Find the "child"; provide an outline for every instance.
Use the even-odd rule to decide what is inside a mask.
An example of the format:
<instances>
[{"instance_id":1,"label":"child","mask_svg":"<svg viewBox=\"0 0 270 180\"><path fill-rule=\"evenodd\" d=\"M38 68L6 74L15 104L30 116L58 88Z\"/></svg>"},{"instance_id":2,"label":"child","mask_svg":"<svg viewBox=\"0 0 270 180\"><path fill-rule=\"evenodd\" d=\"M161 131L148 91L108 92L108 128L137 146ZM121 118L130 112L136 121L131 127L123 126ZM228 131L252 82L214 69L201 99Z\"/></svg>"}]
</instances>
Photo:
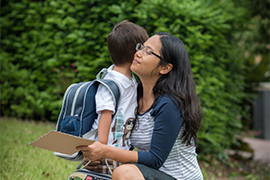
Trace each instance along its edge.
<instances>
[{"instance_id":1,"label":"child","mask_svg":"<svg viewBox=\"0 0 270 180\"><path fill-rule=\"evenodd\" d=\"M93 139L105 144L127 150L130 149L129 137L134 123L133 123L135 116L135 109L137 105L137 84L131 72L130 67L134 58L136 43L144 43L148 38L147 32L141 27L131 22L124 20L116 25L107 37L107 44L113 65L108 68L108 72L104 79L110 79L115 81L120 86L121 97L117 112L115 112L115 108L113 102L113 98L107 88L100 84L96 94L96 110L99 115L92 127L93 130L98 128L98 135ZM98 172L104 173L108 174L108 170L103 163L102 165L98 167ZM121 164L111 160L107 162L111 165L113 164L113 169ZM111 118L114 113L114 119Z\"/></svg>"}]
</instances>

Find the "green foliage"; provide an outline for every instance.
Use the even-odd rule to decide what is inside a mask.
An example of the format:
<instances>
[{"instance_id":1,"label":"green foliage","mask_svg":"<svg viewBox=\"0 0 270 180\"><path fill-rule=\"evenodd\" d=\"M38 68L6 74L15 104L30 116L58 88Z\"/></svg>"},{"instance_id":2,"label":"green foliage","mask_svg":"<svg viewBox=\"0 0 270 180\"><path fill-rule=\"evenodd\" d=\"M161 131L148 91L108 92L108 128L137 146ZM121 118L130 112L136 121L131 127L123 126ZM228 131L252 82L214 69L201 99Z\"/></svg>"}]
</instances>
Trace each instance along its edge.
<instances>
[{"instance_id":1,"label":"green foliage","mask_svg":"<svg viewBox=\"0 0 270 180\"><path fill-rule=\"evenodd\" d=\"M242 55L241 57L244 61L246 67L245 72L245 88L246 96L245 100L242 105L243 110L247 112L247 116L242 119L243 125L245 129L253 129L253 113L254 98L256 98L258 91L255 90L260 82L270 82L270 50L270 41L269 43L270 35L270 13L269 9L270 5L270 0L239 0L235 2L236 6L243 7L247 9L249 13L245 14L244 22L238 25L239 27L243 29L243 32L237 34L236 37L238 39L238 44L239 48L237 49L238 53Z\"/></svg>"},{"instance_id":2,"label":"green foliage","mask_svg":"<svg viewBox=\"0 0 270 180\"><path fill-rule=\"evenodd\" d=\"M252 91L252 88L256 87L261 82L269 82L270 80L270 67L269 54L257 55L246 53L245 62L247 64L246 69L247 67L247 75L245 79L247 83L247 89L246 90Z\"/></svg>"},{"instance_id":3,"label":"green foliage","mask_svg":"<svg viewBox=\"0 0 270 180\"><path fill-rule=\"evenodd\" d=\"M246 21L246 26L245 31L243 36L241 36L241 40L239 44L241 48L241 50L245 52L243 59L244 59L247 66L247 75L246 77L247 85L250 85L252 83L256 83L270 81L270 45L269 41L270 35L270 20L269 22L270 14L269 8L270 6L270 0L265 0L257 1L259 0L245 1L241 1L241 0L237 3L241 6L245 6L250 12L250 13L246 15L246 19L251 19L250 21ZM247 87L245 91L251 91L251 87Z\"/></svg>"},{"instance_id":4,"label":"green foliage","mask_svg":"<svg viewBox=\"0 0 270 180\"><path fill-rule=\"evenodd\" d=\"M21 2L11 1L6 3L3 9L8 10L1 13L1 23L2 27L1 36L1 63L2 67L1 76L1 93L3 97L1 101L2 110L1 115L13 116L23 118L47 119L56 120L60 109L61 99L66 88L72 83L80 81L87 81L95 78L95 74L102 68L111 64L110 58L107 49L106 38L108 34L114 26L113 22L121 21L113 14L116 14L117 6L109 2L80 0L78 1L55 1L33 2L25 0ZM128 7L133 7L132 2L122 4L123 8ZM111 17L112 21L108 21L107 17ZM15 97L12 92L16 92Z\"/></svg>"},{"instance_id":5,"label":"green foliage","mask_svg":"<svg viewBox=\"0 0 270 180\"><path fill-rule=\"evenodd\" d=\"M270 32L269 26L270 22L270 13L269 9L270 5L270 1L268 0L239 0L235 1L236 6L240 6L245 7L248 11L250 13L245 14L245 33L242 34L241 39L241 43L243 44L240 44L242 48L250 53L254 53L255 55L262 54L260 55L267 54L269 55L269 50L270 48L268 44L269 44Z\"/></svg>"},{"instance_id":6,"label":"green foliage","mask_svg":"<svg viewBox=\"0 0 270 180\"><path fill-rule=\"evenodd\" d=\"M200 96L204 113L204 117L199 135L199 154L211 154L221 159L225 159L224 149L229 148L231 144L236 143L235 135L239 133L242 125L239 118L244 115L240 105L245 96L243 92L244 86L243 70L245 66L236 51L237 47L234 38L235 33L242 30L235 25L243 22L242 16L247 12L241 8L236 8L232 0L220 1L173 0L169 1L157 0L138 1L134 0L124 2L116 0L105 1L97 0L88 1L84 0L69 0L65 1L55 0L47 0L40 2L33 2L25 0L21 2L11 1L5 2L0 21L2 25L1 38L1 62L2 66L1 77L1 115L29 118L56 120L61 106L61 99L66 87L73 82L92 80L100 69L111 64L106 45L106 38L116 22L127 19L145 28L150 36L157 32L165 31L177 36L184 42L188 51L197 85L197 92Z\"/></svg>"},{"instance_id":7,"label":"green foliage","mask_svg":"<svg viewBox=\"0 0 270 180\"><path fill-rule=\"evenodd\" d=\"M251 0L245 1L241 0L236 3L239 6L245 6L245 8L249 10L250 13L246 14L245 19L247 23L244 23L245 29L244 33L238 35L239 41L239 46L240 46L239 50L244 52L243 57L241 58L245 59L245 63L247 66L247 75L245 79L247 83L246 91L251 91L251 85L252 83L256 84L260 82L270 82L270 62L269 58L270 54L269 55L270 44L269 40L270 36L270 32L269 28L270 22L270 13L269 9L270 5L270 0Z\"/></svg>"}]
</instances>

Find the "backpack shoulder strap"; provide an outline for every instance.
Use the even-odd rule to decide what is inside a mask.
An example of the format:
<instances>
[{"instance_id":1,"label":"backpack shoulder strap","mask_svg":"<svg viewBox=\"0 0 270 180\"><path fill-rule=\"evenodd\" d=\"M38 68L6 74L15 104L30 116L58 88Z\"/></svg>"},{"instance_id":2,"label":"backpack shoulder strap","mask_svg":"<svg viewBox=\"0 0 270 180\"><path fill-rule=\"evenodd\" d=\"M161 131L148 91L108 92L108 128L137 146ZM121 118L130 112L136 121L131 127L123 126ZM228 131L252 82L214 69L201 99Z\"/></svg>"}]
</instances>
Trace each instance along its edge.
<instances>
[{"instance_id":1,"label":"backpack shoulder strap","mask_svg":"<svg viewBox=\"0 0 270 180\"><path fill-rule=\"evenodd\" d=\"M103 68L96 76L96 80L94 81L97 81L105 86L111 93L113 98L115 109L115 113L117 112L118 106L120 103L121 97L121 93L120 88L117 82L112 80L106 79L103 78L108 74L108 72L107 68Z\"/></svg>"},{"instance_id":2,"label":"backpack shoulder strap","mask_svg":"<svg viewBox=\"0 0 270 180\"><path fill-rule=\"evenodd\" d=\"M119 103L120 105L121 95L121 91L119 86L117 82L112 80L106 79L97 79L93 81L98 82L103 85L109 90L112 95L114 103L115 109L115 114L117 111Z\"/></svg>"},{"instance_id":3,"label":"backpack shoulder strap","mask_svg":"<svg viewBox=\"0 0 270 180\"><path fill-rule=\"evenodd\" d=\"M107 68L103 68L96 76L96 79L105 79L103 78L107 75L108 71Z\"/></svg>"},{"instance_id":4,"label":"backpack shoulder strap","mask_svg":"<svg viewBox=\"0 0 270 180\"><path fill-rule=\"evenodd\" d=\"M97 79L93 81L93 83L97 83L102 84L109 90L112 95L114 103L115 109L115 113L116 113L118 109L118 105L120 104L121 97L121 93L119 85L115 81L107 79ZM88 132L83 135L84 136L82 137L87 139L91 137L97 133L97 130L98 129L94 130ZM115 114L113 114L112 116L112 120L113 118Z\"/></svg>"}]
</instances>

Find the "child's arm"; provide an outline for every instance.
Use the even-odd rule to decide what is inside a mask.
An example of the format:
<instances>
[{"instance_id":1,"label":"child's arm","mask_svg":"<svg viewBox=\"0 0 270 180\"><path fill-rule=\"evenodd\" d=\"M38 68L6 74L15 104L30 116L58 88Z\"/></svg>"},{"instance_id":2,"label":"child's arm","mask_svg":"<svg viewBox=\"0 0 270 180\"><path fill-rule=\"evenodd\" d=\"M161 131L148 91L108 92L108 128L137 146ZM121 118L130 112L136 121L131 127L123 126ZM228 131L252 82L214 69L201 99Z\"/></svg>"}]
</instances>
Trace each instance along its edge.
<instances>
[{"instance_id":1,"label":"child's arm","mask_svg":"<svg viewBox=\"0 0 270 180\"><path fill-rule=\"evenodd\" d=\"M107 144L108 140L108 137L110 129L112 117L112 114L113 112L109 110L105 110L101 111L101 114L98 125L98 141L103 144Z\"/></svg>"}]
</instances>

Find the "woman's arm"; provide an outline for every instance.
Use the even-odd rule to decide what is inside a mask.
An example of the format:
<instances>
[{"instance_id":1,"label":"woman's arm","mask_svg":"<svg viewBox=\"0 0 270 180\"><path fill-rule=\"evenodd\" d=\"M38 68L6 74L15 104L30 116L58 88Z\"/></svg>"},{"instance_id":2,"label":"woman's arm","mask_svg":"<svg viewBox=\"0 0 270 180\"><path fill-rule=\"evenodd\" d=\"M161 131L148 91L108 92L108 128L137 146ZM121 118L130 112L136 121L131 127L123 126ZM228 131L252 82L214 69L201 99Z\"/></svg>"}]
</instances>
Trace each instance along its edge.
<instances>
[{"instance_id":1,"label":"woman's arm","mask_svg":"<svg viewBox=\"0 0 270 180\"><path fill-rule=\"evenodd\" d=\"M96 142L88 146L81 146L77 147L77 149L82 151L86 159L86 160L91 161L89 160L93 161L101 159L109 158L122 163L137 163L138 161L138 153L135 151L131 151L125 150L110 146L102 144L98 142Z\"/></svg>"},{"instance_id":2,"label":"woman's arm","mask_svg":"<svg viewBox=\"0 0 270 180\"><path fill-rule=\"evenodd\" d=\"M183 124L183 118L180 111L174 103L168 98L163 98L153 111L152 114L155 118L155 123L151 143L149 152L140 152L124 150L106 145L96 142L91 145L78 147L78 150L82 150L87 160L93 160L103 159L107 158L115 160L122 163L139 163L156 169L160 168L167 158L171 150Z\"/></svg>"},{"instance_id":3,"label":"woman's arm","mask_svg":"<svg viewBox=\"0 0 270 180\"><path fill-rule=\"evenodd\" d=\"M151 141L150 148L149 152L138 152L138 163L151 167L155 169L159 169L163 164L169 155L172 149L182 127L184 120L179 109L169 97L165 96L159 99L156 106L151 113L152 116L154 116L154 128Z\"/></svg>"}]
</instances>

